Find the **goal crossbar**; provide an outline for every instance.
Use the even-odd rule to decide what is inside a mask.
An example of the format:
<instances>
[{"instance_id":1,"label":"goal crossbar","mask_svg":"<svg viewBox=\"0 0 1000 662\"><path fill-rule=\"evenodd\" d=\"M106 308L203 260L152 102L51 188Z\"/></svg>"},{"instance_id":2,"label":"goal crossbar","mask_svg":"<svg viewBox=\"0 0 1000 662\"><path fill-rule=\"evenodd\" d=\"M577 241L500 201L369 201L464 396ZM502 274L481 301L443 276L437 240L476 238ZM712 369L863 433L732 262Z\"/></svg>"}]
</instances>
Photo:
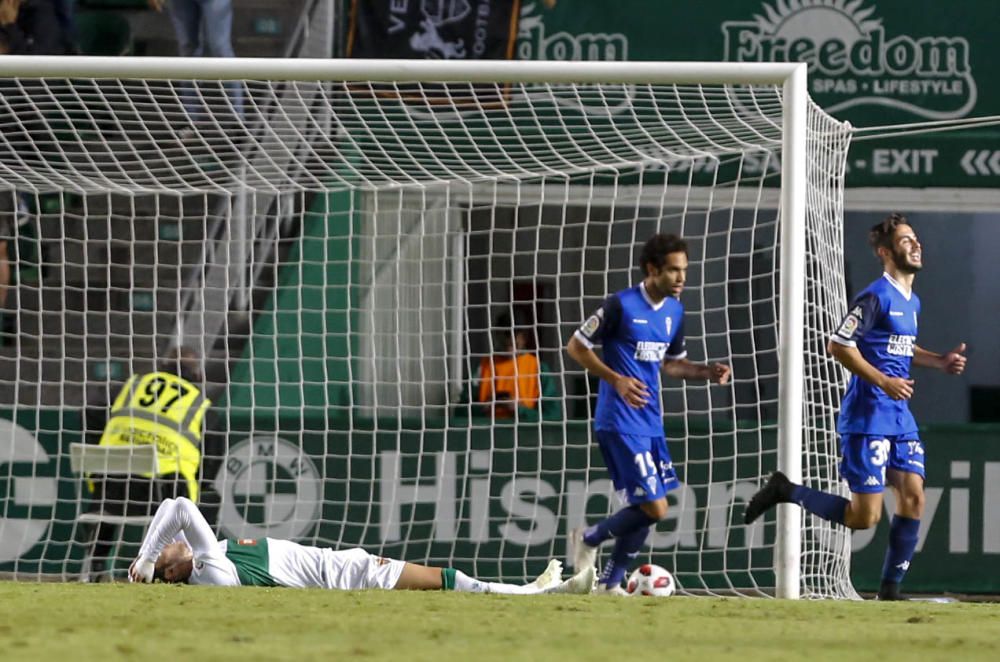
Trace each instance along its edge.
<instances>
[{"instance_id":1,"label":"goal crossbar","mask_svg":"<svg viewBox=\"0 0 1000 662\"><path fill-rule=\"evenodd\" d=\"M64 56L9 56L4 57L4 76L10 78L103 78L160 80L183 79L216 80L268 80L386 82L464 82L483 83L501 81L529 83L579 83L694 84L717 85L729 84L782 85L807 65L798 63L649 62L487 61L451 61L384 59L369 60L353 59L215 58Z\"/></svg>"}]
</instances>

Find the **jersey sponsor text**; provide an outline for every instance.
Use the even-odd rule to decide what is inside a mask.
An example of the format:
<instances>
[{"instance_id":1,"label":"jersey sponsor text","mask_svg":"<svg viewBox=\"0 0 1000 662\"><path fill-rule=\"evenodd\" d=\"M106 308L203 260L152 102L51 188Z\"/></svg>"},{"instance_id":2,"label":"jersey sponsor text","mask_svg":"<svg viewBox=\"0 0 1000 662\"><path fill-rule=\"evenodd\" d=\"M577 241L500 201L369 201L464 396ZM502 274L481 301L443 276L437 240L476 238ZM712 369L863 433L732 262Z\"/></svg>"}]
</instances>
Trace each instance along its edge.
<instances>
[{"instance_id":1,"label":"jersey sponsor text","mask_svg":"<svg viewBox=\"0 0 1000 662\"><path fill-rule=\"evenodd\" d=\"M905 356L912 357L914 354L914 348L916 337L912 335L890 334L889 336L886 350L888 354L899 356Z\"/></svg>"},{"instance_id":2,"label":"jersey sponsor text","mask_svg":"<svg viewBox=\"0 0 1000 662\"><path fill-rule=\"evenodd\" d=\"M641 361L663 361L667 350L667 343L651 341L637 341L634 356L635 359Z\"/></svg>"}]
</instances>

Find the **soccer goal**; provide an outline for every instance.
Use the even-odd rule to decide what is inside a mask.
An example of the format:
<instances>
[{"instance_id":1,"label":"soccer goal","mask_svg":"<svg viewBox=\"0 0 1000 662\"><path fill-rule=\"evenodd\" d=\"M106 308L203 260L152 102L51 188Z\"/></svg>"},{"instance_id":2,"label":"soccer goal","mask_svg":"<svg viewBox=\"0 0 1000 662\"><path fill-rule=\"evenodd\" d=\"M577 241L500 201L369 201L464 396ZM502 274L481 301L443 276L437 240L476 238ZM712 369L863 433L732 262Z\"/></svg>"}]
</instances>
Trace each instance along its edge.
<instances>
[{"instance_id":1,"label":"soccer goal","mask_svg":"<svg viewBox=\"0 0 1000 662\"><path fill-rule=\"evenodd\" d=\"M5 57L0 100L0 191L13 222L8 244L33 244L18 254L5 315L14 316L0 351L0 407L7 422L0 440L0 571L19 577L80 576L94 551L84 524L108 510L89 485L102 477L71 467L69 445L100 439L102 417L128 376L153 371L159 358L180 345L203 357L209 409L202 451L199 504L224 537L285 537L316 545L351 546L416 562L455 565L481 577L521 580L565 553L565 532L617 508L589 427L596 387L561 350L572 333L607 294L635 284L639 246L654 232L675 232L689 241L691 266L683 299L690 358L731 363L734 379L725 387L663 380L668 440L683 484L643 555L672 570L683 593L851 598L848 534L786 506L751 526L742 525L742 506L768 473L777 468L817 488L838 491L834 419L845 375L825 353L826 338L844 311L842 200L849 127L825 114L806 95L805 64L498 62ZM497 407L481 402L476 373L517 332L538 361L539 397L521 406ZM142 530L143 517L113 522L107 571L121 573ZM148 486L126 498L154 501L160 493Z\"/></svg>"}]
</instances>

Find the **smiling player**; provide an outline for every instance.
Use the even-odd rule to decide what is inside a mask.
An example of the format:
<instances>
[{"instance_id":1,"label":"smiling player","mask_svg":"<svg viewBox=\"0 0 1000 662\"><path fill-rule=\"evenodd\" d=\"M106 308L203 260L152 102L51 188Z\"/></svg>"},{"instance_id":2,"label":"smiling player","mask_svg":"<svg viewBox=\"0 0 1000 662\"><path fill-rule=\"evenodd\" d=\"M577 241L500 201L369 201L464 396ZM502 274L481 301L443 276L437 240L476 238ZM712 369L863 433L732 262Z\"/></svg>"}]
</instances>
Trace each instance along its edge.
<instances>
[{"instance_id":1,"label":"smiling player","mask_svg":"<svg viewBox=\"0 0 1000 662\"><path fill-rule=\"evenodd\" d=\"M869 241L886 272L853 300L850 310L830 340L827 350L852 373L843 401L838 421L842 459L839 471L851 490L851 500L792 483L782 472L776 472L748 504L743 520L749 524L777 503L793 502L815 515L852 529L869 529L879 522L886 483L894 490L897 498L878 596L881 600L902 600L899 588L915 550L924 503L925 453L908 402L913 393L914 381L910 377L911 364L938 369L951 374L962 374L966 364L964 343L944 355L926 351L916 344L920 300L911 288L916 274L922 267L922 248L912 227L901 214L892 214L871 229Z\"/></svg>"}]
</instances>

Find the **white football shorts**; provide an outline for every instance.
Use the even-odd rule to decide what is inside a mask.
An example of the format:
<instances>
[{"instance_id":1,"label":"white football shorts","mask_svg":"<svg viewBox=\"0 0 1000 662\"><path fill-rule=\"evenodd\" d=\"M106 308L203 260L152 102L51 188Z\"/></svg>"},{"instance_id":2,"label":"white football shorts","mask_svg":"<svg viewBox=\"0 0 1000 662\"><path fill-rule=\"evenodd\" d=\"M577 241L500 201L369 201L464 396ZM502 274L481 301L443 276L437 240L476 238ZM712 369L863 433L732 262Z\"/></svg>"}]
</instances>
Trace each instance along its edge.
<instances>
[{"instance_id":1,"label":"white football shorts","mask_svg":"<svg viewBox=\"0 0 1000 662\"><path fill-rule=\"evenodd\" d=\"M372 555L362 549L358 548L336 551L328 548L323 550L325 588L343 590L382 589L391 589L395 587L404 568L405 562Z\"/></svg>"}]
</instances>

